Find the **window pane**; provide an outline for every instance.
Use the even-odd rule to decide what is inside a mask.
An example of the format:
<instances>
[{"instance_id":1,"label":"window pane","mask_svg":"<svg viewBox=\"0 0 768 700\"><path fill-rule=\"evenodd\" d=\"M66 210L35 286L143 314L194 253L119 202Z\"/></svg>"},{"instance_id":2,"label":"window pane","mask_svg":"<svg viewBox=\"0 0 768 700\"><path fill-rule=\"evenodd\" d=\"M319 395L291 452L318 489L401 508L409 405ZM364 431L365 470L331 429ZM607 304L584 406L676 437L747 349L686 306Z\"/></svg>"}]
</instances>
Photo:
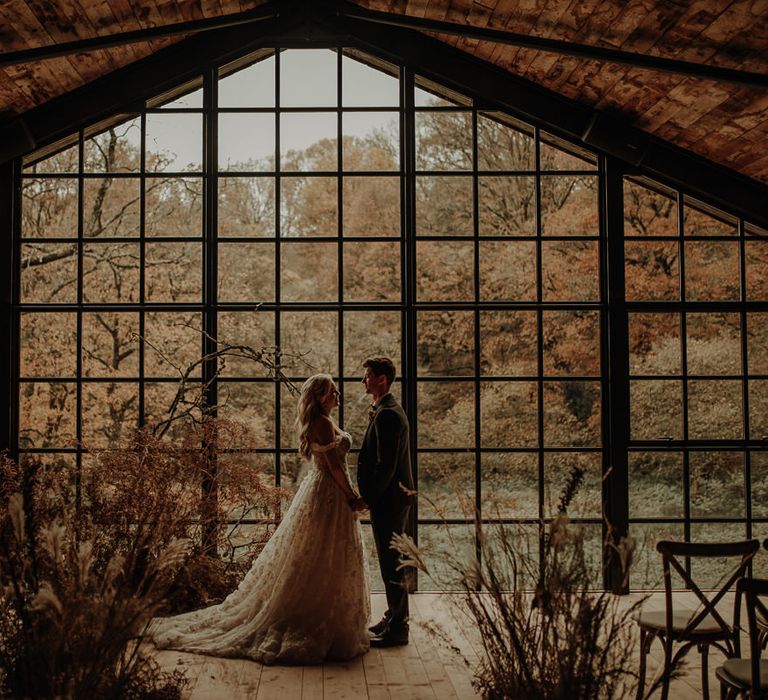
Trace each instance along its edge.
<instances>
[{"instance_id":1,"label":"window pane","mask_svg":"<svg viewBox=\"0 0 768 700\"><path fill-rule=\"evenodd\" d=\"M752 511L752 516L761 518L768 517L768 452L755 451L750 453L751 485Z\"/></svg>"},{"instance_id":2,"label":"window pane","mask_svg":"<svg viewBox=\"0 0 768 700\"><path fill-rule=\"evenodd\" d=\"M336 312L321 312L285 312L281 314L280 343L281 350L286 353L304 355L303 359L296 365L296 369L290 368L289 375L308 376L316 372L325 372L336 376L338 372L338 316Z\"/></svg>"},{"instance_id":3,"label":"window pane","mask_svg":"<svg viewBox=\"0 0 768 700\"><path fill-rule=\"evenodd\" d=\"M680 299L679 258L679 244L675 242L661 242L627 241L625 248L625 274L626 296L628 300L676 300Z\"/></svg>"},{"instance_id":4,"label":"window pane","mask_svg":"<svg viewBox=\"0 0 768 700\"><path fill-rule=\"evenodd\" d=\"M739 252L738 243L711 241L703 242L688 240L685 244L685 264L686 300L738 300L740 291L739 272Z\"/></svg>"},{"instance_id":5,"label":"window pane","mask_svg":"<svg viewBox=\"0 0 768 700\"><path fill-rule=\"evenodd\" d=\"M352 435L352 448L360 447L369 424L368 415L372 401L372 397L365 393L365 388L360 380L351 380L343 383L342 392L343 392L342 403L344 410L344 429ZM391 388L391 392L397 401L401 403L401 388L400 383L397 379ZM354 483L357 461L357 455L351 455L347 460ZM356 372L352 372L353 377ZM360 374L362 378L362 370Z\"/></svg>"},{"instance_id":6,"label":"window pane","mask_svg":"<svg viewBox=\"0 0 768 700\"><path fill-rule=\"evenodd\" d=\"M345 177L343 181L343 235L348 236L400 236L400 177Z\"/></svg>"},{"instance_id":7,"label":"window pane","mask_svg":"<svg viewBox=\"0 0 768 700\"><path fill-rule=\"evenodd\" d=\"M333 177L286 177L281 180L280 207L281 235L287 237L338 236L337 178Z\"/></svg>"},{"instance_id":8,"label":"window pane","mask_svg":"<svg viewBox=\"0 0 768 700\"><path fill-rule=\"evenodd\" d=\"M478 179L479 235L491 236L510 235L536 236L535 202L535 181L533 177L517 176L504 177L500 176L483 176Z\"/></svg>"},{"instance_id":9,"label":"window pane","mask_svg":"<svg viewBox=\"0 0 768 700\"><path fill-rule=\"evenodd\" d=\"M364 62L365 57L361 60L346 55L342 57L342 104L346 106L363 107L386 106L399 106L399 82L398 78Z\"/></svg>"},{"instance_id":10,"label":"window pane","mask_svg":"<svg viewBox=\"0 0 768 700\"><path fill-rule=\"evenodd\" d=\"M747 330L748 364L750 374L768 374L768 353L764 352L768 345L768 314L762 313L749 313L747 316Z\"/></svg>"},{"instance_id":11,"label":"window pane","mask_svg":"<svg viewBox=\"0 0 768 700\"><path fill-rule=\"evenodd\" d=\"M482 453L481 461L482 518L538 518L539 484L538 455L534 453Z\"/></svg>"},{"instance_id":12,"label":"window pane","mask_svg":"<svg viewBox=\"0 0 768 700\"><path fill-rule=\"evenodd\" d=\"M188 443L190 439L190 425L188 421L182 419L173 421L169 424L164 423L172 417L170 411L174 400L179 390L179 382L146 382L144 386L144 410L143 425L149 430L158 434L165 429L164 439L179 443L182 442L191 447ZM193 384L187 386L187 398L192 399L192 392L199 391L199 385Z\"/></svg>"},{"instance_id":13,"label":"window pane","mask_svg":"<svg viewBox=\"0 0 768 700\"><path fill-rule=\"evenodd\" d=\"M545 513L547 517L554 517L557 513L560 500L572 469L577 467L583 470L583 479L566 511L571 518L600 518L602 513L602 455L598 453L570 453L546 453L544 466L545 480Z\"/></svg>"},{"instance_id":14,"label":"window pane","mask_svg":"<svg viewBox=\"0 0 768 700\"><path fill-rule=\"evenodd\" d=\"M636 380L630 382L630 423L632 440L647 440L682 439L682 385L680 381L662 380Z\"/></svg>"},{"instance_id":15,"label":"window pane","mask_svg":"<svg viewBox=\"0 0 768 700\"><path fill-rule=\"evenodd\" d=\"M362 363L367 357L386 356L393 360L398 371L400 371L401 339L401 316L399 311L344 311L344 375L362 378L364 371Z\"/></svg>"},{"instance_id":16,"label":"window pane","mask_svg":"<svg viewBox=\"0 0 768 700\"><path fill-rule=\"evenodd\" d=\"M85 302L94 303L130 303L139 301L139 282L140 248L138 243L110 244L94 244L83 245L83 297Z\"/></svg>"},{"instance_id":17,"label":"window pane","mask_svg":"<svg viewBox=\"0 0 768 700\"><path fill-rule=\"evenodd\" d=\"M420 453L418 459L419 463L417 488L419 505L419 514L421 518L437 519L460 518L474 518L475 508L475 460L474 455L462 453Z\"/></svg>"},{"instance_id":18,"label":"window pane","mask_svg":"<svg viewBox=\"0 0 768 700\"><path fill-rule=\"evenodd\" d=\"M543 356L544 375L567 375L600 376L600 325L598 312L586 311L554 311L542 313L544 351Z\"/></svg>"},{"instance_id":19,"label":"window pane","mask_svg":"<svg viewBox=\"0 0 768 700\"><path fill-rule=\"evenodd\" d=\"M472 121L471 112L416 112L415 117L416 145L416 169L421 170L470 170L472 166Z\"/></svg>"},{"instance_id":20,"label":"window pane","mask_svg":"<svg viewBox=\"0 0 768 700\"><path fill-rule=\"evenodd\" d=\"M274 170L275 154L275 116L270 113L226 113L218 115L218 166L221 171L255 171Z\"/></svg>"},{"instance_id":21,"label":"window pane","mask_svg":"<svg viewBox=\"0 0 768 700\"><path fill-rule=\"evenodd\" d=\"M743 439L742 395L742 386L740 381L699 380L689 380L688 385L688 406L689 438L694 439ZM751 407L752 412L756 407Z\"/></svg>"},{"instance_id":22,"label":"window pane","mask_svg":"<svg viewBox=\"0 0 768 700\"><path fill-rule=\"evenodd\" d=\"M680 314L660 313L629 313L629 356L630 373L634 375L678 375L682 373L680 334Z\"/></svg>"},{"instance_id":23,"label":"window pane","mask_svg":"<svg viewBox=\"0 0 768 700\"><path fill-rule=\"evenodd\" d=\"M399 169L400 151L399 112L343 112L342 119L343 168L347 171L363 170L368 171L395 171Z\"/></svg>"},{"instance_id":24,"label":"window pane","mask_svg":"<svg viewBox=\"0 0 768 700\"><path fill-rule=\"evenodd\" d=\"M438 447L445 448L468 448L474 446L474 385L470 382L418 382L417 388L418 424L418 443L420 448Z\"/></svg>"},{"instance_id":25,"label":"window pane","mask_svg":"<svg viewBox=\"0 0 768 700\"><path fill-rule=\"evenodd\" d=\"M139 313L131 313L98 312L99 313L84 313L82 319L82 359L83 375L87 377L138 377L139 355Z\"/></svg>"},{"instance_id":26,"label":"window pane","mask_svg":"<svg viewBox=\"0 0 768 700\"><path fill-rule=\"evenodd\" d=\"M400 276L401 264L399 243L373 242L369 243L344 243L344 300L349 301L399 301L401 297L401 287Z\"/></svg>"},{"instance_id":27,"label":"window pane","mask_svg":"<svg viewBox=\"0 0 768 700\"><path fill-rule=\"evenodd\" d=\"M25 238L49 238L53 237L74 238L78 237L78 181L73 178L23 178L22 183L21 222L21 235Z\"/></svg>"},{"instance_id":28,"label":"window pane","mask_svg":"<svg viewBox=\"0 0 768 700\"><path fill-rule=\"evenodd\" d=\"M417 176L416 181L416 225L417 235L454 236L473 235L473 209L472 178L463 176L454 177L444 176Z\"/></svg>"},{"instance_id":29,"label":"window pane","mask_svg":"<svg viewBox=\"0 0 768 700\"><path fill-rule=\"evenodd\" d=\"M91 383L82 384L82 428L83 442L86 448L113 448L125 443L138 426L138 384L132 382L128 383L105 382Z\"/></svg>"},{"instance_id":30,"label":"window pane","mask_svg":"<svg viewBox=\"0 0 768 700\"><path fill-rule=\"evenodd\" d=\"M706 558L691 558L691 572L693 580L702 588L717 588L727 581L732 574L736 563L733 558ZM691 523L691 541L706 542L724 542L742 540L746 539L746 527L744 523Z\"/></svg>"},{"instance_id":31,"label":"window pane","mask_svg":"<svg viewBox=\"0 0 768 700\"><path fill-rule=\"evenodd\" d=\"M477 132L478 150L478 170L534 170L535 150L532 127L500 113L478 114Z\"/></svg>"},{"instance_id":32,"label":"window pane","mask_svg":"<svg viewBox=\"0 0 768 700\"><path fill-rule=\"evenodd\" d=\"M325 49L298 50L293 49L280 52L280 106L296 107L305 106L318 107L337 106L337 72L338 58L336 52Z\"/></svg>"},{"instance_id":33,"label":"window pane","mask_svg":"<svg viewBox=\"0 0 768 700\"><path fill-rule=\"evenodd\" d=\"M83 236L88 237L138 237L140 233L140 180L132 178L90 178L83 181Z\"/></svg>"},{"instance_id":34,"label":"window pane","mask_svg":"<svg viewBox=\"0 0 768 700\"><path fill-rule=\"evenodd\" d=\"M574 236L599 236L598 177L560 177L542 176L541 181L541 235Z\"/></svg>"},{"instance_id":35,"label":"window pane","mask_svg":"<svg viewBox=\"0 0 768 700\"><path fill-rule=\"evenodd\" d=\"M737 452L691 452L689 457L691 512L691 517L710 517L743 518L745 514L744 454Z\"/></svg>"},{"instance_id":36,"label":"window pane","mask_svg":"<svg viewBox=\"0 0 768 700\"><path fill-rule=\"evenodd\" d=\"M768 381L764 380L752 380L749 382L750 424L750 435L751 439L768 440Z\"/></svg>"},{"instance_id":37,"label":"window pane","mask_svg":"<svg viewBox=\"0 0 768 700\"><path fill-rule=\"evenodd\" d=\"M746 251L745 255L746 263L746 294L747 300L764 300L768 299L768 244L764 242L757 242L749 240L746 243Z\"/></svg>"},{"instance_id":38,"label":"window pane","mask_svg":"<svg viewBox=\"0 0 768 700\"><path fill-rule=\"evenodd\" d=\"M694 313L686 315L687 341L687 355L688 373L694 375L712 375L739 374L741 370L741 336L739 315L734 313Z\"/></svg>"},{"instance_id":39,"label":"window pane","mask_svg":"<svg viewBox=\"0 0 768 700\"><path fill-rule=\"evenodd\" d=\"M69 447L76 436L76 385L62 382L38 383L21 382L19 388L19 448L38 447Z\"/></svg>"},{"instance_id":40,"label":"window pane","mask_svg":"<svg viewBox=\"0 0 768 700\"><path fill-rule=\"evenodd\" d=\"M534 447L538 445L538 394L536 382L481 382L480 387L481 446L485 448L512 447Z\"/></svg>"},{"instance_id":41,"label":"window pane","mask_svg":"<svg viewBox=\"0 0 768 700\"><path fill-rule=\"evenodd\" d=\"M657 542L664 540L684 540L684 530L682 524L674 523L657 523L649 524L631 523L629 530L630 536L634 537L637 543L637 547L631 571L631 586L636 589L661 589L664 585L661 558L656 549ZM672 571L672 585L676 588L682 588L683 584L677 573Z\"/></svg>"},{"instance_id":42,"label":"window pane","mask_svg":"<svg viewBox=\"0 0 768 700\"><path fill-rule=\"evenodd\" d=\"M317 113L281 113L280 118L280 166L283 171L323 171L336 170L338 166L337 138L338 130L338 118L336 113L315 112Z\"/></svg>"},{"instance_id":43,"label":"window pane","mask_svg":"<svg viewBox=\"0 0 768 700\"><path fill-rule=\"evenodd\" d=\"M684 514L683 455L678 452L629 452L629 500L630 518L645 517L683 518Z\"/></svg>"},{"instance_id":44,"label":"window pane","mask_svg":"<svg viewBox=\"0 0 768 700\"><path fill-rule=\"evenodd\" d=\"M71 303L77 301L77 246L73 244L29 244L21 246L21 274L20 297L22 303Z\"/></svg>"},{"instance_id":45,"label":"window pane","mask_svg":"<svg viewBox=\"0 0 768 700\"><path fill-rule=\"evenodd\" d=\"M77 318L75 313L22 313L20 317L20 377L73 377L76 373L77 332Z\"/></svg>"},{"instance_id":46,"label":"window pane","mask_svg":"<svg viewBox=\"0 0 768 700\"><path fill-rule=\"evenodd\" d=\"M584 447L601 446L601 399L599 383L590 381L564 381L562 382L544 382L544 446L567 447L565 446Z\"/></svg>"},{"instance_id":47,"label":"window pane","mask_svg":"<svg viewBox=\"0 0 768 700\"><path fill-rule=\"evenodd\" d=\"M243 426L247 426L247 432L243 437L243 447L252 448L269 448L275 445L275 385L271 382L220 382L218 386L218 414L221 418L231 420Z\"/></svg>"},{"instance_id":48,"label":"window pane","mask_svg":"<svg viewBox=\"0 0 768 700\"><path fill-rule=\"evenodd\" d=\"M223 237L229 236L248 237L275 237L275 180L270 177L220 177L218 181L218 236Z\"/></svg>"},{"instance_id":49,"label":"window pane","mask_svg":"<svg viewBox=\"0 0 768 700\"><path fill-rule=\"evenodd\" d=\"M219 345L247 346L258 352L264 350L271 351L275 346L275 316L273 312L264 311L260 310L223 312L218 312L218 337ZM222 376L233 376L248 377L265 375L265 369L254 360L233 355L225 357L225 365L220 370Z\"/></svg>"},{"instance_id":50,"label":"window pane","mask_svg":"<svg viewBox=\"0 0 768 700\"><path fill-rule=\"evenodd\" d=\"M168 114L148 113L146 117L146 171L151 172L167 172L198 171L202 170L202 114L172 113Z\"/></svg>"},{"instance_id":51,"label":"window pane","mask_svg":"<svg viewBox=\"0 0 768 700\"><path fill-rule=\"evenodd\" d=\"M422 241L416 243L417 287L416 294L418 301L459 300L469 300L474 298L473 249L473 243L454 241L439 242L435 241Z\"/></svg>"},{"instance_id":52,"label":"window pane","mask_svg":"<svg viewBox=\"0 0 768 700\"><path fill-rule=\"evenodd\" d=\"M542 292L544 301L595 301L599 299L599 265L598 246L596 241L586 242L557 241L557 242L542 242Z\"/></svg>"},{"instance_id":53,"label":"window pane","mask_svg":"<svg viewBox=\"0 0 768 700\"><path fill-rule=\"evenodd\" d=\"M220 243L218 247L218 296L220 302L249 302L272 301L275 297L275 244L255 243Z\"/></svg>"},{"instance_id":54,"label":"window pane","mask_svg":"<svg viewBox=\"0 0 768 700\"><path fill-rule=\"evenodd\" d=\"M416 76L415 79L416 86L414 92L415 107L436 106L470 106L472 103L471 99L452 90L444 86L433 82L421 76Z\"/></svg>"},{"instance_id":55,"label":"window pane","mask_svg":"<svg viewBox=\"0 0 768 700\"><path fill-rule=\"evenodd\" d=\"M145 299L149 302L202 302L202 245L196 241L189 243L145 243Z\"/></svg>"},{"instance_id":56,"label":"window pane","mask_svg":"<svg viewBox=\"0 0 768 700\"><path fill-rule=\"evenodd\" d=\"M439 589L441 591L456 589L460 584L456 571L456 567L463 566L474 557L475 530L473 524L461 525L419 525L419 548L424 554L426 561L430 562L430 571L431 577L423 576L419 578L420 591Z\"/></svg>"},{"instance_id":57,"label":"window pane","mask_svg":"<svg viewBox=\"0 0 768 700\"><path fill-rule=\"evenodd\" d=\"M286 301L336 301L338 297L338 243L313 243L293 242L281 244L281 300Z\"/></svg>"},{"instance_id":58,"label":"window pane","mask_svg":"<svg viewBox=\"0 0 768 700\"><path fill-rule=\"evenodd\" d=\"M480 300L532 301L536 301L536 242L480 241Z\"/></svg>"},{"instance_id":59,"label":"window pane","mask_svg":"<svg viewBox=\"0 0 768 700\"><path fill-rule=\"evenodd\" d=\"M21 172L26 173L39 174L58 173L77 173L79 164L79 149L77 143L70 145L75 140L72 136L65 143L61 145L61 149L56 152L46 156L31 165L26 165Z\"/></svg>"},{"instance_id":60,"label":"window pane","mask_svg":"<svg viewBox=\"0 0 768 700\"><path fill-rule=\"evenodd\" d=\"M201 358L203 341L201 315L195 312L146 312L144 332L145 344L145 360L144 371L146 376L171 377L180 378L179 370L184 371ZM199 366L190 376L194 377L202 374Z\"/></svg>"},{"instance_id":61,"label":"window pane","mask_svg":"<svg viewBox=\"0 0 768 700\"><path fill-rule=\"evenodd\" d=\"M677 207L676 199L673 191L649 181L644 181L649 187L644 186L632 179L624 178L623 185L624 231L626 236L678 236Z\"/></svg>"},{"instance_id":62,"label":"window pane","mask_svg":"<svg viewBox=\"0 0 768 700\"><path fill-rule=\"evenodd\" d=\"M542 170L596 170L597 160L594 154L578 146L548 134L543 133L541 137L540 158Z\"/></svg>"},{"instance_id":63,"label":"window pane","mask_svg":"<svg viewBox=\"0 0 768 700\"><path fill-rule=\"evenodd\" d=\"M218 86L218 102L220 107L273 107L275 96L275 61L273 55L259 61L228 76L219 79Z\"/></svg>"},{"instance_id":64,"label":"window pane","mask_svg":"<svg viewBox=\"0 0 768 700\"><path fill-rule=\"evenodd\" d=\"M458 376L474 374L474 313L470 311L425 311L417 313L416 348L417 352L418 374L422 376Z\"/></svg>"},{"instance_id":65,"label":"window pane","mask_svg":"<svg viewBox=\"0 0 768 700\"><path fill-rule=\"evenodd\" d=\"M714 208L686 197L684 209L684 220L685 234L695 236L734 236L738 235L737 220Z\"/></svg>"},{"instance_id":66,"label":"window pane","mask_svg":"<svg viewBox=\"0 0 768 700\"><path fill-rule=\"evenodd\" d=\"M481 362L481 374L492 376L497 375L528 376L537 374L537 342L536 313L527 311L480 311Z\"/></svg>"},{"instance_id":67,"label":"window pane","mask_svg":"<svg viewBox=\"0 0 768 700\"><path fill-rule=\"evenodd\" d=\"M200 237L202 232L203 181L199 178L148 178L145 183L145 231L147 236L165 236Z\"/></svg>"}]
</instances>

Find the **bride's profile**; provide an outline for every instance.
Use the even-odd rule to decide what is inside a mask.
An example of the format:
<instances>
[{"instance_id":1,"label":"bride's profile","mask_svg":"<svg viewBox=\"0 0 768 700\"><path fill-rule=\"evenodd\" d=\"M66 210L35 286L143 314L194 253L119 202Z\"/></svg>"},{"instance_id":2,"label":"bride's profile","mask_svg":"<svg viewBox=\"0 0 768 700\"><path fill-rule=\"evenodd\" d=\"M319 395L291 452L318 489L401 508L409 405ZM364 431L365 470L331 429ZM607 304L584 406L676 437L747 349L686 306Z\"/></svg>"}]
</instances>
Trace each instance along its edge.
<instances>
[{"instance_id":1,"label":"bride's profile","mask_svg":"<svg viewBox=\"0 0 768 700\"><path fill-rule=\"evenodd\" d=\"M369 647L368 621L371 609L360 525L356 512L363 504L351 484L345 460L351 445L351 436L337 426L330 414L339 403L339 392L330 375L316 374L303 383L297 409L298 450L303 459L311 460L311 467L300 485L285 516L237 589L218 605L168 618L155 618L148 631L157 646L213 655L250 658L265 664L312 664L330 660L347 660L366 652Z\"/></svg>"}]
</instances>

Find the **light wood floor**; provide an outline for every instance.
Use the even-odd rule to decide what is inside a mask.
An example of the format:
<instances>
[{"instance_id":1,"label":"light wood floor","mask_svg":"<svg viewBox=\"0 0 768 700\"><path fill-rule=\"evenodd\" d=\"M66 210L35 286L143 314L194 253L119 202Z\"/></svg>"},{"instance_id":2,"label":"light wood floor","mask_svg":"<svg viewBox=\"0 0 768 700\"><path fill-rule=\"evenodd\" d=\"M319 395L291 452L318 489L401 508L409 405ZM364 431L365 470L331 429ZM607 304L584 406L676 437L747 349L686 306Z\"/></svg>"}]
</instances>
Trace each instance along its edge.
<instances>
[{"instance_id":1,"label":"light wood floor","mask_svg":"<svg viewBox=\"0 0 768 700\"><path fill-rule=\"evenodd\" d=\"M373 649L363 657L348 663L330 663L319 666L295 667L264 666L252 661L223 659L172 651L156 651L156 658L165 669L184 668L190 681L184 696L190 700L346 700L461 700L480 697L472 687L472 670L425 629L425 622L436 622L450 632L452 640L472 666L476 664L480 651L479 641L466 621L457 621L448 595L422 593L411 596L411 643L406 646L380 650ZM672 683L670 696L675 700L701 699L700 659L693 650L688 656L685 675ZM710 653L710 697L719 698L719 688L713 671L723 660L717 650ZM660 657L660 647L656 642L650 654L648 679L654 678ZM383 594L373 594L372 598L373 618L378 620L386 606ZM644 604L663 609L662 594L653 594ZM720 608L728 620L732 614L732 598ZM627 606L643 595L634 594L621 599ZM686 594L679 594L680 601L694 600Z\"/></svg>"}]
</instances>

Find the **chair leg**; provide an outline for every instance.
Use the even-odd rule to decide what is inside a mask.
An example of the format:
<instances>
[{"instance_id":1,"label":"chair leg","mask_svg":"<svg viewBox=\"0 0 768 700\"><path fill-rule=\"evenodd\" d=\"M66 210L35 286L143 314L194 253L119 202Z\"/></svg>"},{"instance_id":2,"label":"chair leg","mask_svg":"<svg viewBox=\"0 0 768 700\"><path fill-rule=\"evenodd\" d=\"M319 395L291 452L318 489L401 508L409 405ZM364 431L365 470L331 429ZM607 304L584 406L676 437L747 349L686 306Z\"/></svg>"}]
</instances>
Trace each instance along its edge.
<instances>
[{"instance_id":1,"label":"chair leg","mask_svg":"<svg viewBox=\"0 0 768 700\"><path fill-rule=\"evenodd\" d=\"M671 680L672 666L671 668L672 658L672 649L673 643L671 639L667 639L663 639L664 645L664 656L663 679L662 691L661 696L661 700L668 700Z\"/></svg>"},{"instance_id":2,"label":"chair leg","mask_svg":"<svg viewBox=\"0 0 768 700\"><path fill-rule=\"evenodd\" d=\"M646 647L648 634L642 628L640 631L640 661L638 685L636 700L643 700L643 696L645 683L646 669L646 659L647 651Z\"/></svg>"},{"instance_id":3,"label":"chair leg","mask_svg":"<svg viewBox=\"0 0 768 700\"><path fill-rule=\"evenodd\" d=\"M704 700L709 700L709 687L708 664L708 656L709 644L704 644L699 647L701 658L702 689L702 696Z\"/></svg>"}]
</instances>

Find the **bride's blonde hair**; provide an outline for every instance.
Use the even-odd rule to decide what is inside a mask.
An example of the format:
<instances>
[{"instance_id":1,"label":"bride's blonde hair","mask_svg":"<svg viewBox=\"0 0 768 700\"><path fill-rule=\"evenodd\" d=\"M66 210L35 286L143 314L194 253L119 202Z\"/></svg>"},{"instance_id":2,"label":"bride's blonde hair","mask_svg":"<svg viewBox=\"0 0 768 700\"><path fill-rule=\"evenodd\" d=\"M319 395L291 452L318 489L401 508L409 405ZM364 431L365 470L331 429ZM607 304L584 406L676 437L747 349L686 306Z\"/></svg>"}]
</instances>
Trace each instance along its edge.
<instances>
[{"instance_id":1,"label":"bride's blonde hair","mask_svg":"<svg viewBox=\"0 0 768 700\"><path fill-rule=\"evenodd\" d=\"M300 455L306 459L311 458L311 448L310 429L313 424L323 413L322 403L334 386L332 377L328 374L320 373L310 377L302 385L297 407L296 427L298 436L298 447Z\"/></svg>"}]
</instances>

